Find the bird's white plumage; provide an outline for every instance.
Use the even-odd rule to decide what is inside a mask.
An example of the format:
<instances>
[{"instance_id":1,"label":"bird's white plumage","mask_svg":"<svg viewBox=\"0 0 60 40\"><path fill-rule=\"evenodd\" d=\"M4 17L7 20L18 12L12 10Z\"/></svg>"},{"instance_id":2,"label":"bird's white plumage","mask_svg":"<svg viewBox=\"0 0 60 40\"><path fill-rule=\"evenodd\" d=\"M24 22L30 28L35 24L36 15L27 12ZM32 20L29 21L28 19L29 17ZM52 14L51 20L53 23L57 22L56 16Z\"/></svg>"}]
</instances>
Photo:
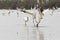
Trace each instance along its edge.
<instances>
[{"instance_id":1,"label":"bird's white plumage","mask_svg":"<svg viewBox=\"0 0 60 40\"><path fill-rule=\"evenodd\" d=\"M24 17L25 22L27 19L27 17Z\"/></svg>"}]
</instances>

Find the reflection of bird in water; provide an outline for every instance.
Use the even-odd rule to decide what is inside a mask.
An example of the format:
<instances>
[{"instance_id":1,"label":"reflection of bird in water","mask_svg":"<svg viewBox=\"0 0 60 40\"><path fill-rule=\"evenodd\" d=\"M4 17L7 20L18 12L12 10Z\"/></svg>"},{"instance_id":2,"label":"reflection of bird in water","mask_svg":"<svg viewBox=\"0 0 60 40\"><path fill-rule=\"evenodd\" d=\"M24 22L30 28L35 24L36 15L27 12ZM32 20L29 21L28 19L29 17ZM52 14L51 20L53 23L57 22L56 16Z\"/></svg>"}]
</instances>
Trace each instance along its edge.
<instances>
[{"instance_id":1,"label":"reflection of bird in water","mask_svg":"<svg viewBox=\"0 0 60 40\"><path fill-rule=\"evenodd\" d=\"M24 17L25 25L26 27L27 25L27 23L29 19L29 17Z\"/></svg>"},{"instance_id":2,"label":"reflection of bird in water","mask_svg":"<svg viewBox=\"0 0 60 40\"><path fill-rule=\"evenodd\" d=\"M40 40L44 40L44 35L42 31L39 32Z\"/></svg>"}]
</instances>

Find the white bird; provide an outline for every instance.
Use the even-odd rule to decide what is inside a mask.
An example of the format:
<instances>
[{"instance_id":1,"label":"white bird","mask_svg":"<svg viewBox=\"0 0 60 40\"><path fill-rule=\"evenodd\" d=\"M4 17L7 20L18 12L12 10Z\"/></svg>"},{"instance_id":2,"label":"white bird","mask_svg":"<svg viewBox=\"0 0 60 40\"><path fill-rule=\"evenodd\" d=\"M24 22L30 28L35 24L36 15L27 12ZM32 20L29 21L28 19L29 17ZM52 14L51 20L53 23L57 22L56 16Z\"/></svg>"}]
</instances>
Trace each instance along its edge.
<instances>
[{"instance_id":1,"label":"white bird","mask_svg":"<svg viewBox=\"0 0 60 40\"><path fill-rule=\"evenodd\" d=\"M36 22L36 24L37 28L39 24L40 23L42 18L43 18L44 14L45 13L42 13L38 7L37 10L34 6L34 13L28 12L30 11L22 10L21 11L30 15L32 15L33 19L34 27ZM25 19L27 20L28 18ZM26 22L28 21L25 21L25 23ZM37 4L37 6L38 6L38 5ZM34 22L35 22L35 23L34 24Z\"/></svg>"},{"instance_id":2,"label":"white bird","mask_svg":"<svg viewBox=\"0 0 60 40\"><path fill-rule=\"evenodd\" d=\"M9 17L10 15L10 10L8 13Z\"/></svg>"},{"instance_id":3,"label":"white bird","mask_svg":"<svg viewBox=\"0 0 60 40\"><path fill-rule=\"evenodd\" d=\"M17 9L17 17L19 17L19 13L20 9L18 7Z\"/></svg>"},{"instance_id":4,"label":"white bird","mask_svg":"<svg viewBox=\"0 0 60 40\"><path fill-rule=\"evenodd\" d=\"M19 17L19 13L17 11L17 17Z\"/></svg>"},{"instance_id":5,"label":"white bird","mask_svg":"<svg viewBox=\"0 0 60 40\"><path fill-rule=\"evenodd\" d=\"M29 17L24 17L25 25L26 27L27 25L27 23L29 19Z\"/></svg>"}]
</instances>

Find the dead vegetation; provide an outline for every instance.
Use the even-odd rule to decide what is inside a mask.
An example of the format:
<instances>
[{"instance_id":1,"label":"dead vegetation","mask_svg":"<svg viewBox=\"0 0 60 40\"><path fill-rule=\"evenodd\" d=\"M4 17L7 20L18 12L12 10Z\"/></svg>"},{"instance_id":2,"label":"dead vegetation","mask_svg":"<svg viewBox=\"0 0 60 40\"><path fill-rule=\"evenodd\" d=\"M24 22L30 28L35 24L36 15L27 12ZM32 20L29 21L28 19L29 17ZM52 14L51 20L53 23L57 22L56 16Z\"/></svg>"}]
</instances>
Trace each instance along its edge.
<instances>
[{"instance_id":1,"label":"dead vegetation","mask_svg":"<svg viewBox=\"0 0 60 40\"><path fill-rule=\"evenodd\" d=\"M37 0L0 0L0 9L16 9L16 7L20 8L24 8L29 9L32 7L33 8L36 3L37 5ZM57 6L60 4L60 0L47 0L49 1L45 0L39 0L40 4L39 2L40 7L44 8L44 9L48 8L52 8L54 5L55 9L56 7L60 7L60 6Z\"/></svg>"}]
</instances>

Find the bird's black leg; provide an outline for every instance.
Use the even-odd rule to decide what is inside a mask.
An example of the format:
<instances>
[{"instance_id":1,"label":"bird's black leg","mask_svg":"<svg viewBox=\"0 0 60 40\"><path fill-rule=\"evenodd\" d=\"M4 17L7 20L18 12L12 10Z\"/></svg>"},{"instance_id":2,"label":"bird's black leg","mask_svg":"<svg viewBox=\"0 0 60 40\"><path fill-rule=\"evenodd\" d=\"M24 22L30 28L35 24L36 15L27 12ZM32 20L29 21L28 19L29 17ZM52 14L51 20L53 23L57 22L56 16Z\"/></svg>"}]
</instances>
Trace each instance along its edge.
<instances>
[{"instance_id":1,"label":"bird's black leg","mask_svg":"<svg viewBox=\"0 0 60 40\"><path fill-rule=\"evenodd\" d=\"M38 24L36 26L38 29Z\"/></svg>"}]
</instances>

